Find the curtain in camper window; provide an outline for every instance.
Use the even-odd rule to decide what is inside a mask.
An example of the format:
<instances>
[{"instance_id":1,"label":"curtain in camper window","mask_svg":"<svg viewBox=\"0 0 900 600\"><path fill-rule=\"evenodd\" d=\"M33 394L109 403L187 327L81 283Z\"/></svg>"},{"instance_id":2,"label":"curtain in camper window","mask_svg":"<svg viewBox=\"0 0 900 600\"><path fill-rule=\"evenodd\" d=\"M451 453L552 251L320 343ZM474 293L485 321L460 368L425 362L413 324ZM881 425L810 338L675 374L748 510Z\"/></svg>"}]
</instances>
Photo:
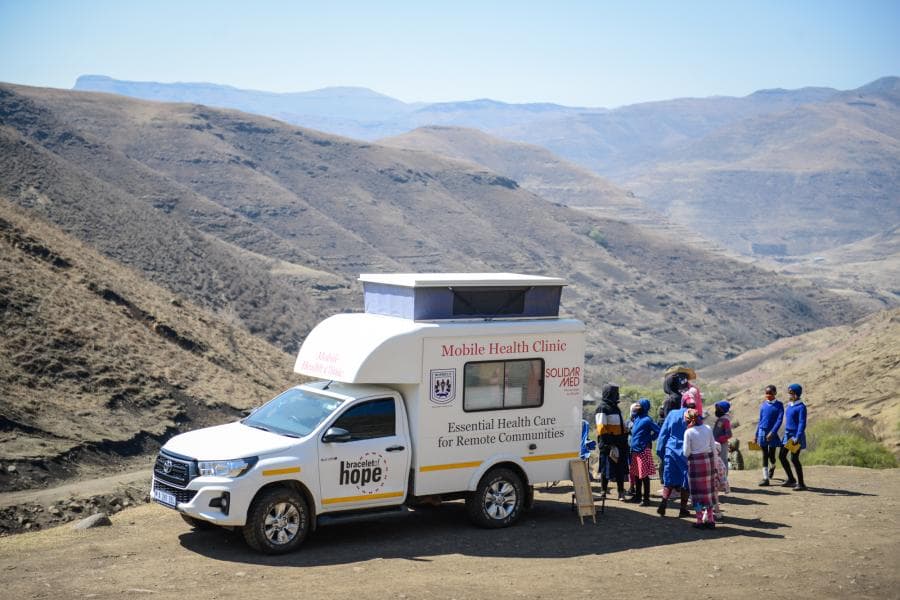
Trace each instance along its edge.
<instances>
[{"instance_id":1,"label":"curtain in camper window","mask_svg":"<svg viewBox=\"0 0 900 600\"><path fill-rule=\"evenodd\" d=\"M543 402L543 379L544 363L542 359L466 363L464 371L464 411L478 411L534 407L541 406Z\"/></svg>"}]
</instances>

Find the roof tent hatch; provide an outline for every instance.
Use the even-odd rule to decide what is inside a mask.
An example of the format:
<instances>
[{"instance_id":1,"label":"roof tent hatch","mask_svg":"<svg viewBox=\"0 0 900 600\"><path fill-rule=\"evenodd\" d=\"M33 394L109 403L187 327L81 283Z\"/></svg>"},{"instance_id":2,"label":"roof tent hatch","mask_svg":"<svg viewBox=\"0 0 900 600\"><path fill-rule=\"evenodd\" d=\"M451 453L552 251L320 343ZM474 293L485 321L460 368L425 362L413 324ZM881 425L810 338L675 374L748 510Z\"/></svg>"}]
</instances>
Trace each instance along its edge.
<instances>
[{"instance_id":1,"label":"roof tent hatch","mask_svg":"<svg viewBox=\"0 0 900 600\"><path fill-rule=\"evenodd\" d=\"M422 274L362 274L359 279L363 283L365 308L366 313L393 316L417 321L508 318L558 318L561 292L566 281L556 278L505 273L426 273Z\"/></svg>"}]
</instances>

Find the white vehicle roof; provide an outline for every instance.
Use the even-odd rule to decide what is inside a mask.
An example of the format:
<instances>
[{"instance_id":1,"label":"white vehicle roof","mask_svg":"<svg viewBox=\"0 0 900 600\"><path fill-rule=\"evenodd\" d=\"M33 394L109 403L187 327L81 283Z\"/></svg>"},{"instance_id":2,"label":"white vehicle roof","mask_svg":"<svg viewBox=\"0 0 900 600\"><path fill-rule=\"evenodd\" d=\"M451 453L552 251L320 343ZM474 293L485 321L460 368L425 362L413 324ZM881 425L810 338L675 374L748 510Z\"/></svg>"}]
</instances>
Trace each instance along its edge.
<instances>
[{"instance_id":1,"label":"white vehicle roof","mask_svg":"<svg viewBox=\"0 0 900 600\"><path fill-rule=\"evenodd\" d=\"M295 372L312 377L349 383L392 384L417 383L421 381L422 358L422 339L430 337L442 338L539 334L543 332L584 332L584 324L574 319L551 319L441 322L424 322L389 316L365 313L336 314L324 320L312 330L301 346L294 368Z\"/></svg>"},{"instance_id":2,"label":"white vehicle roof","mask_svg":"<svg viewBox=\"0 0 900 600\"><path fill-rule=\"evenodd\" d=\"M559 278L509 273L395 273L379 274L365 273L360 275L359 280L363 282L413 288L430 287L505 287L528 286L566 286L565 280Z\"/></svg>"}]
</instances>

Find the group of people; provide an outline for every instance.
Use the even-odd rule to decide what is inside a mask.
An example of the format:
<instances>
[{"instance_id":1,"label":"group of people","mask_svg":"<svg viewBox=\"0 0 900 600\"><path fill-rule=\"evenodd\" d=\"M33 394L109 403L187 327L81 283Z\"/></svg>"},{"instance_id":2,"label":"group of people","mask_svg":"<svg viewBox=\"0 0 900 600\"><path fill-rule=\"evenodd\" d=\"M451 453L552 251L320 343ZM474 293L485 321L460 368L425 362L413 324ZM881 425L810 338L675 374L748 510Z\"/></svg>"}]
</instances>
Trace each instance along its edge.
<instances>
[{"instance_id":1,"label":"group of people","mask_svg":"<svg viewBox=\"0 0 900 600\"><path fill-rule=\"evenodd\" d=\"M786 408L777 397L777 388L773 384L765 387L765 399L760 408L759 422L756 433L756 443L762 451L763 461L763 477L758 485L768 486L775 470L775 451L779 448L779 460L787 476L782 486L791 487L796 491L806 491L800 457L801 451L807 447L806 436L806 406L802 399L803 390L800 384L793 383L788 386L789 401ZM787 458L789 453L797 477L795 477ZM783 422L785 427L783 436L779 436L778 432Z\"/></svg>"},{"instance_id":2,"label":"group of people","mask_svg":"<svg viewBox=\"0 0 900 600\"><path fill-rule=\"evenodd\" d=\"M732 429L729 414L732 405L727 401L716 402L713 412L715 419L711 427L705 422L713 419L703 411L702 394L694 381L697 375L691 368L677 367L667 371L663 387L667 395L660 408L655 422L650 414L651 404L646 397L631 405L629 419L625 419L619 406L619 387L613 384L604 386L595 416L599 457L599 477L603 496L609 494L609 484L615 480L619 500L626 501L625 478L629 478L631 501L652 507L650 496L650 478L658 472L651 447L655 439L662 490L657 512L664 517L670 500L677 492L680 503L679 517L689 516L688 503L692 504L697 519L693 527L713 529L720 515L719 494L728 493L728 455ZM806 446L805 426L807 409L801 400L802 388L798 383L788 387L791 400L787 408L777 399L775 386L766 386L766 399L761 406L756 441L763 453L763 479L759 485L769 485L775 469L775 448L781 448L779 458L788 478L783 485L799 490L805 489L799 455ZM797 475L795 479L787 459L788 452ZM777 435L783 421L785 425L784 436Z\"/></svg>"}]
</instances>

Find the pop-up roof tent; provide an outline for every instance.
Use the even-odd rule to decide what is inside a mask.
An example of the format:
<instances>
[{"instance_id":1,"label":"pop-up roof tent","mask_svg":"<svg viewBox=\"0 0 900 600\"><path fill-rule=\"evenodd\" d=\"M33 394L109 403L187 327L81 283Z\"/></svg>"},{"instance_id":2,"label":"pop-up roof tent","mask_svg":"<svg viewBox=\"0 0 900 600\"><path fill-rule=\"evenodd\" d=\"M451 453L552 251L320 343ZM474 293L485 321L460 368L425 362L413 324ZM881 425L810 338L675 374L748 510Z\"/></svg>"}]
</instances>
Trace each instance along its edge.
<instances>
[{"instance_id":1,"label":"pop-up roof tent","mask_svg":"<svg viewBox=\"0 0 900 600\"><path fill-rule=\"evenodd\" d=\"M359 279L363 282L365 313L393 316L419 321L454 319L516 318L558 317L561 291L566 281L556 278L505 273L429 273L425 274L362 274Z\"/></svg>"},{"instance_id":2,"label":"pop-up roof tent","mask_svg":"<svg viewBox=\"0 0 900 600\"><path fill-rule=\"evenodd\" d=\"M360 279L364 285L365 313L337 314L323 321L312 330L300 348L294 371L309 376L351 383L415 383L421 380L421 360L409 360L421 353L423 335L436 335L439 330L446 336L477 335L484 332L485 321L491 321L491 330L496 334L515 335L534 331L534 320L551 319L566 330L583 331L583 323L558 320L559 304L564 279L504 273L471 274L433 273L429 274L361 274Z\"/></svg>"}]
</instances>

